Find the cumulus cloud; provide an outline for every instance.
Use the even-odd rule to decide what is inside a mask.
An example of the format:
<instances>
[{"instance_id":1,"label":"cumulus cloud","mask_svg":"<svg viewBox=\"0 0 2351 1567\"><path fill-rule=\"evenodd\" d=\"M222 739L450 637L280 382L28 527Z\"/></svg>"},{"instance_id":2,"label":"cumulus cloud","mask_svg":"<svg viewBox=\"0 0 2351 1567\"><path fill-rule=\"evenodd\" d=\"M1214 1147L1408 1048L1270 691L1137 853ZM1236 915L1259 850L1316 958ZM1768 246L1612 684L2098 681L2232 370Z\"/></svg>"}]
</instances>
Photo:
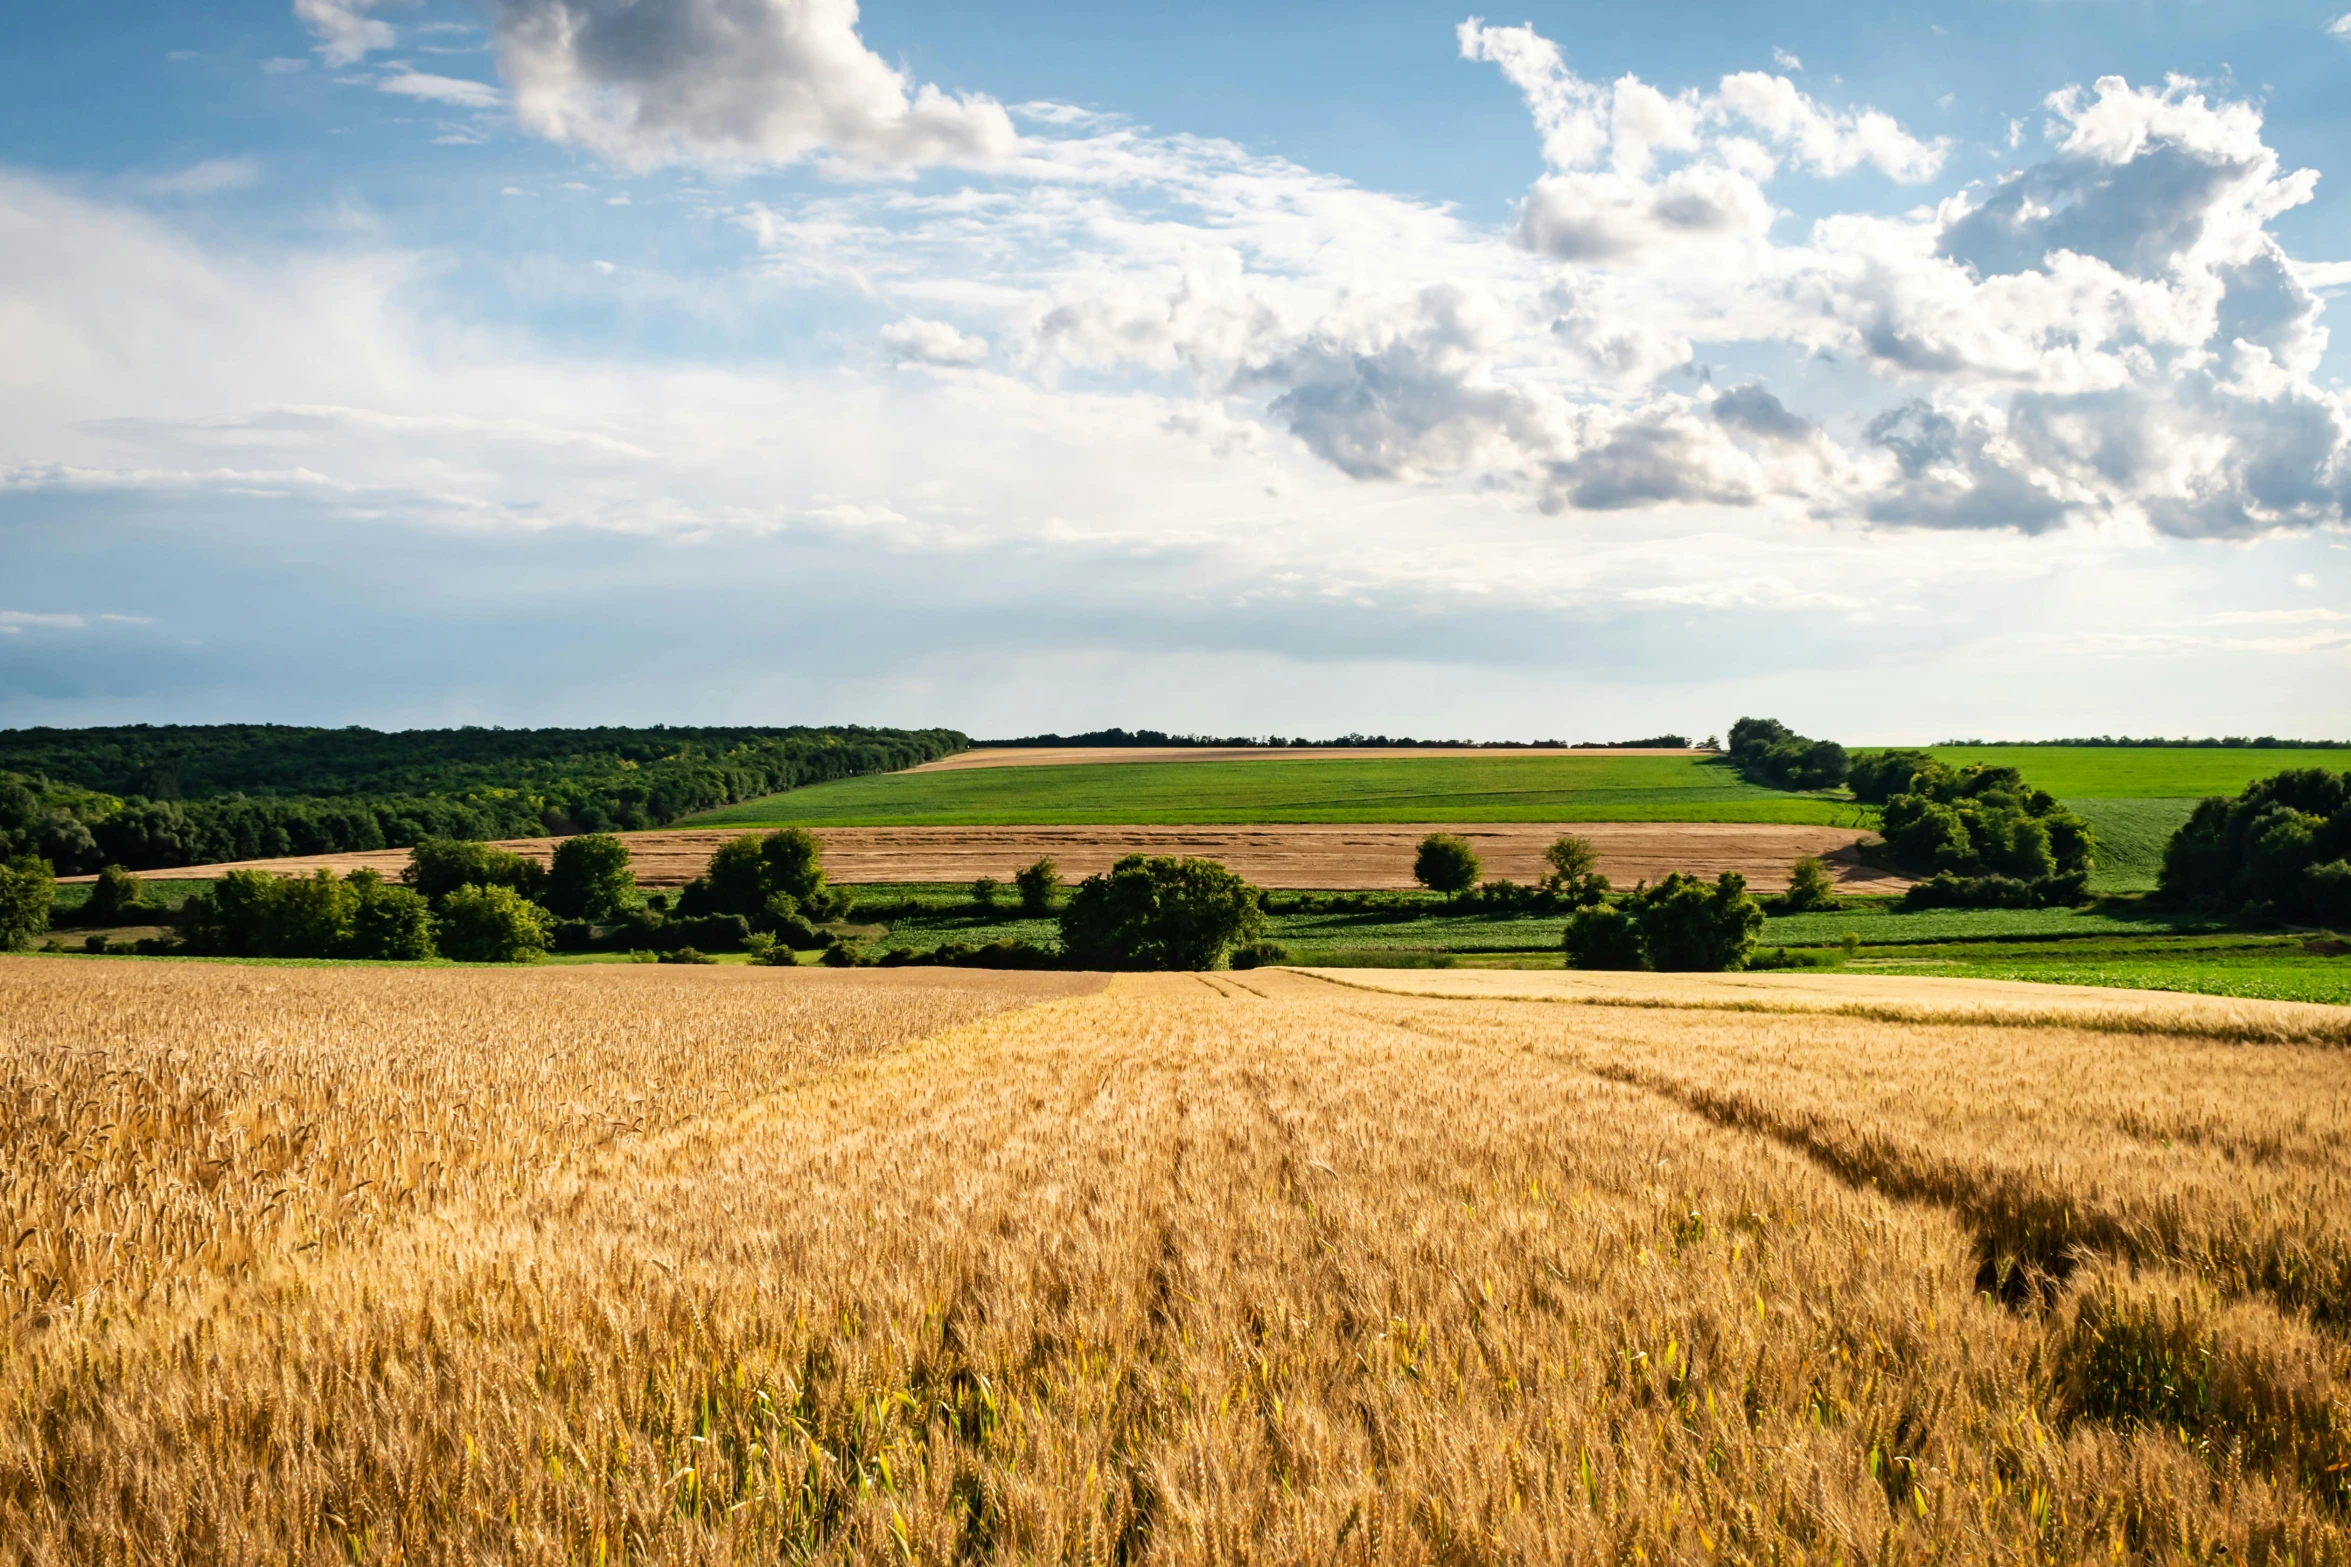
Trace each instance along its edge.
<instances>
[{"instance_id":1,"label":"cumulus cloud","mask_svg":"<svg viewBox=\"0 0 2351 1567\"><path fill-rule=\"evenodd\" d=\"M369 14L382 0L294 0L293 13L318 38L318 52L329 65L349 65L371 52L392 48L397 43L397 31L389 24Z\"/></svg>"},{"instance_id":2,"label":"cumulus cloud","mask_svg":"<svg viewBox=\"0 0 2351 1567\"><path fill-rule=\"evenodd\" d=\"M1784 77L1752 72L1724 76L1711 94L1690 88L1671 95L1629 74L1604 87L1576 75L1554 43L1526 27L1488 27L1474 17L1457 29L1462 57L1494 63L1527 100L1553 171L1540 179L1521 207L1520 240L1531 248L1570 262L1623 260L1671 248L1761 244L1778 216L1764 189L1784 161L1823 177L1840 176L1867 165L1898 181L1913 183L1932 177L1943 165L1946 143L1920 141L1882 112L1827 110Z\"/></svg>"},{"instance_id":3,"label":"cumulus cloud","mask_svg":"<svg viewBox=\"0 0 2351 1567\"><path fill-rule=\"evenodd\" d=\"M522 126L549 139L586 146L624 166L640 168L670 163L785 164L823 155L855 168L897 169L939 164L987 165L1009 156L1018 141L1009 117L997 102L914 83L868 48L858 33L856 0L493 0L498 56Z\"/></svg>"},{"instance_id":4,"label":"cumulus cloud","mask_svg":"<svg viewBox=\"0 0 2351 1567\"><path fill-rule=\"evenodd\" d=\"M964 333L947 323L910 316L881 328L879 339L899 361L946 367L970 366L984 362L990 349L986 339Z\"/></svg>"}]
</instances>

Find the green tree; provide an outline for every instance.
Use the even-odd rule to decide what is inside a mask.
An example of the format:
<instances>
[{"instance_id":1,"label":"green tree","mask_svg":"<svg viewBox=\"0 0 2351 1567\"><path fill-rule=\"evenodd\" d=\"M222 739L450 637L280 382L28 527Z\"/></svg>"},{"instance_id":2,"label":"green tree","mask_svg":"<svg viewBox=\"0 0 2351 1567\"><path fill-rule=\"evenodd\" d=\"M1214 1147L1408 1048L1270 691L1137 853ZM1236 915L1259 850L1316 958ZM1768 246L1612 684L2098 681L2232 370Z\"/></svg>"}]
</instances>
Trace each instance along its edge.
<instances>
[{"instance_id":1,"label":"green tree","mask_svg":"<svg viewBox=\"0 0 2351 1567\"><path fill-rule=\"evenodd\" d=\"M547 884L547 872L534 861L479 841L445 838L428 838L415 845L402 880L437 907L452 894L465 886L492 886L508 888L528 899L543 895Z\"/></svg>"},{"instance_id":2,"label":"green tree","mask_svg":"<svg viewBox=\"0 0 2351 1567\"><path fill-rule=\"evenodd\" d=\"M1882 805L1895 794L1909 792L1912 777L1921 770L1937 765L1931 753L1915 749L1891 749L1864 753L1853 758L1848 782L1855 799L1865 804Z\"/></svg>"},{"instance_id":3,"label":"green tree","mask_svg":"<svg viewBox=\"0 0 2351 1567\"><path fill-rule=\"evenodd\" d=\"M1081 881L1060 916L1063 948L1073 966L1096 969L1196 971L1220 967L1234 948L1261 935L1263 920L1259 892L1216 861L1194 858L1147 857L1138 853L1122 859L1108 872Z\"/></svg>"},{"instance_id":4,"label":"green tree","mask_svg":"<svg viewBox=\"0 0 2351 1567\"><path fill-rule=\"evenodd\" d=\"M1061 886L1061 878L1054 860L1045 856L1015 874L1014 881L1023 911L1033 916L1041 916L1051 911Z\"/></svg>"},{"instance_id":5,"label":"green tree","mask_svg":"<svg viewBox=\"0 0 2351 1567\"><path fill-rule=\"evenodd\" d=\"M973 904L981 909L992 910L996 907L1001 891L1001 883L993 876L983 875L974 879L969 888L969 895Z\"/></svg>"},{"instance_id":6,"label":"green tree","mask_svg":"<svg viewBox=\"0 0 2351 1567\"><path fill-rule=\"evenodd\" d=\"M1599 903L1576 909L1569 917L1562 940L1568 967L1583 970L1637 970L1646 967L1638 928L1628 914L1616 906Z\"/></svg>"},{"instance_id":7,"label":"green tree","mask_svg":"<svg viewBox=\"0 0 2351 1567\"><path fill-rule=\"evenodd\" d=\"M609 833L590 833L563 839L555 848L543 902L557 917L602 922L618 918L632 906L636 887L630 868L631 853L623 839Z\"/></svg>"},{"instance_id":8,"label":"green tree","mask_svg":"<svg viewBox=\"0 0 2351 1567\"><path fill-rule=\"evenodd\" d=\"M344 949L347 956L368 960L417 961L436 957L433 917L425 897L407 887L390 884L374 871L360 870L345 879L351 898L350 921Z\"/></svg>"},{"instance_id":9,"label":"green tree","mask_svg":"<svg viewBox=\"0 0 2351 1567\"><path fill-rule=\"evenodd\" d=\"M1610 889L1610 879L1598 871L1598 850L1587 838L1562 834L1544 851L1549 873L1542 879L1544 888L1573 907L1589 907L1601 903Z\"/></svg>"},{"instance_id":10,"label":"green tree","mask_svg":"<svg viewBox=\"0 0 2351 1567\"><path fill-rule=\"evenodd\" d=\"M1440 832L1428 835L1418 844L1413 870L1416 880L1432 890L1456 896L1475 885L1481 872L1480 862L1467 840L1459 836Z\"/></svg>"},{"instance_id":11,"label":"green tree","mask_svg":"<svg viewBox=\"0 0 2351 1567\"><path fill-rule=\"evenodd\" d=\"M458 888L443 901L437 917L439 944L444 954L459 961L494 963L534 962L544 955L552 943L552 920L547 911L505 886L473 884Z\"/></svg>"},{"instance_id":12,"label":"green tree","mask_svg":"<svg viewBox=\"0 0 2351 1567\"><path fill-rule=\"evenodd\" d=\"M805 829L795 827L764 834L746 834L722 844L713 855L703 876L687 886L678 903L681 914L740 914L771 930L775 921L796 913L816 922L845 915L852 901L848 893L827 888L819 839Z\"/></svg>"},{"instance_id":13,"label":"green tree","mask_svg":"<svg viewBox=\"0 0 2351 1567\"><path fill-rule=\"evenodd\" d=\"M1747 894L1743 875L1725 871L1712 886L1694 877L1676 871L1654 886L1638 890L1630 901L1630 912L1639 931L1642 950L1649 966L1660 971L1717 972L1742 969L1754 950L1764 917L1761 907Z\"/></svg>"},{"instance_id":14,"label":"green tree","mask_svg":"<svg viewBox=\"0 0 2351 1567\"><path fill-rule=\"evenodd\" d=\"M106 924L120 923L146 909L144 884L121 865L108 865L99 872L89 898L83 906L83 923Z\"/></svg>"},{"instance_id":15,"label":"green tree","mask_svg":"<svg viewBox=\"0 0 2351 1567\"><path fill-rule=\"evenodd\" d=\"M48 927L50 911L54 900L54 876L47 862L33 855L18 855L0 864L0 951L23 947Z\"/></svg>"},{"instance_id":16,"label":"green tree","mask_svg":"<svg viewBox=\"0 0 2351 1567\"><path fill-rule=\"evenodd\" d=\"M2333 867L2351 861L2351 772L2336 773L2321 769L2290 769L2251 784L2236 797L2203 800L2167 846L2158 886L2167 900L2220 912L2331 921L2351 916L2339 901L2341 884Z\"/></svg>"},{"instance_id":17,"label":"green tree","mask_svg":"<svg viewBox=\"0 0 2351 1567\"><path fill-rule=\"evenodd\" d=\"M1787 890L1775 901L1774 912L1785 915L1832 910L1837 907L1834 881L1823 861L1817 856L1808 855L1797 860L1792 868Z\"/></svg>"}]
</instances>

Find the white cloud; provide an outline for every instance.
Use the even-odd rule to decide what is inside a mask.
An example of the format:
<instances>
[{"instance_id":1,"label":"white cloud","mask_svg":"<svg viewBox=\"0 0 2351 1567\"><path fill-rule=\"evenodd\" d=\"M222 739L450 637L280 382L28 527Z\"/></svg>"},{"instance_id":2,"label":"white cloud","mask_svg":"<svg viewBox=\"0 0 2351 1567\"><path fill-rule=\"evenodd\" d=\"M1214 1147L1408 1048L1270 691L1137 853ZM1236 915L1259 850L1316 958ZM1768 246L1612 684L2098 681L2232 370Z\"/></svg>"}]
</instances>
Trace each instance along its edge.
<instances>
[{"instance_id":1,"label":"white cloud","mask_svg":"<svg viewBox=\"0 0 2351 1567\"><path fill-rule=\"evenodd\" d=\"M986 361L990 347L984 338L963 333L951 324L909 316L881 328L878 339L901 361L940 366L972 366Z\"/></svg>"},{"instance_id":2,"label":"white cloud","mask_svg":"<svg viewBox=\"0 0 2351 1567\"><path fill-rule=\"evenodd\" d=\"M145 178L139 182L141 188L160 195L208 195L249 186L259 178L259 164L246 156L207 160L170 173Z\"/></svg>"},{"instance_id":3,"label":"white cloud","mask_svg":"<svg viewBox=\"0 0 2351 1567\"><path fill-rule=\"evenodd\" d=\"M278 75L300 73L308 68L308 62L299 58L283 57L274 57L264 61L260 68L264 74Z\"/></svg>"},{"instance_id":4,"label":"white cloud","mask_svg":"<svg viewBox=\"0 0 2351 1567\"><path fill-rule=\"evenodd\" d=\"M403 67L377 80L375 84L378 91L466 108L489 108L501 103L501 96L496 88L480 82L420 72Z\"/></svg>"},{"instance_id":5,"label":"white cloud","mask_svg":"<svg viewBox=\"0 0 2351 1567\"><path fill-rule=\"evenodd\" d=\"M1773 62L1783 70L1800 72L1804 69L1801 59L1791 52L1781 47L1775 46L1772 51Z\"/></svg>"},{"instance_id":6,"label":"white cloud","mask_svg":"<svg viewBox=\"0 0 2351 1567\"><path fill-rule=\"evenodd\" d=\"M394 47L398 35L391 25L368 15L382 0L293 0L293 12L319 40L318 52L330 66L350 65L370 52Z\"/></svg>"},{"instance_id":7,"label":"white cloud","mask_svg":"<svg viewBox=\"0 0 2351 1567\"><path fill-rule=\"evenodd\" d=\"M0 634L19 634L26 629L79 629L87 624L86 618L76 614L29 612L0 609Z\"/></svg>"},{"instance_id":8,"label":"white cloud","mask_svg":"<svg viewBox=\"0 0 2351 1567\"><path fill-rule=\"evenodd\" d=\"M591 148L623 166L642 168L668 163L781 164L822 156L851 167L890 170L938 164L988 165L1009 156L1018 141L1008 115L992 98L952 95L931 84L916 84L867 48L858 34L856 0L642 0L623 6L600 0L494 0L498 53L522 126L538 135Z\"/></svg>"},{"instance_id":9,"label":"white cloud","mask_svg":"<svg viewBox=\"0 0 2351 1567\"><path fill-rule=\"evenodd\" d=\"M2347 13L2334 19L2328 26L2327 30L2330 35L2343 39L2351 40L2351 13Z\"/></svg>"},{"instance_id":10,"label":"white cloud","mask_svg":"<svg viewBox=\"0 0 2351 1567\"><path fill-rule=\"evenodd\" d=\"M2307 590L2315 590L2319 584L2314 573L2304 572L2296 575L2292 580L2294 586Z\"/></svg>"}]
</instances>

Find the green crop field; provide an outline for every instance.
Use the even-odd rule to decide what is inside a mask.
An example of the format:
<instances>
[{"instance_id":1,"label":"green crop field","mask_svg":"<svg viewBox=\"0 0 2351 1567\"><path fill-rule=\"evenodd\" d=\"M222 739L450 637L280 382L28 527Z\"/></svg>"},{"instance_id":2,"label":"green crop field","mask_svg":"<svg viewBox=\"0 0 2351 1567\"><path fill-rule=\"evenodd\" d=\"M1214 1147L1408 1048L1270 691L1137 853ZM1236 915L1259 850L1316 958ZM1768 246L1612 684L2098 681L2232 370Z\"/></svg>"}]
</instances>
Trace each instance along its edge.
<instances>
[{"instance_id":1,"label":"green crop field","mask_svg":"<svg viewBox=\"0 0 2351 1567\"><path fill-rule=\"evenodd\" d=\"M1974 764L2017 767L2031 784L2063 799L2196 798L2236 794L2251 782L2294 767L2351 771L2351 750L2275 750L2196 748L1986 746L1928 748L1935 757L1956 766Z\"/></svg>"},{"instance_id":2,"label":"green crop field","mask_svg":"<svg viewBox=\"0 0 2351 1567\"><path fill-rule=\"evenodd\" d=\"M821 784L703 814L679 826L811 826L1353 823L1443 821L1728 821L1864 826L1870 818L1860 807L1828 797L1795 795L1748 784L1722 763L1687 757L1400 756L1396 758L1092 764L893 774Z\"/></svg>"}]
</instances>

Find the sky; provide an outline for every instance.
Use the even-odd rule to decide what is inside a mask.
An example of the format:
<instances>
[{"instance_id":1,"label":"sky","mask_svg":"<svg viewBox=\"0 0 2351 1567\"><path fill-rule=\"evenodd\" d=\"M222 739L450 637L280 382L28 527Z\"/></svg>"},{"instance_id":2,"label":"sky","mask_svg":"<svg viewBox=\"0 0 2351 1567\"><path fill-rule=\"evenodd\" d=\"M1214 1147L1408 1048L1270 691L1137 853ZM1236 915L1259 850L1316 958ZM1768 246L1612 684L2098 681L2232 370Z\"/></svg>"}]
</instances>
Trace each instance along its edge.
<instances>
[{"instance_id":1,"label":"sky","mask_svg":"<svg viewBox=\"0 0 2351 1567\"><path fill-rule=\"evenodd\" d=\"M2038 0L1966 5L1539 5L1493 14L1394 0L1158 6L916 0L93 0L0 12L0 726L126 722L943 724L987 737L1119 725L1208 733L1594 739L1720 732L1749 712L1857 743L2109 734L2351 736L2351 340L2330 341L2329 307L2351 284L2351 16L2327 5Z\"/></svg>"}]
</instances>

